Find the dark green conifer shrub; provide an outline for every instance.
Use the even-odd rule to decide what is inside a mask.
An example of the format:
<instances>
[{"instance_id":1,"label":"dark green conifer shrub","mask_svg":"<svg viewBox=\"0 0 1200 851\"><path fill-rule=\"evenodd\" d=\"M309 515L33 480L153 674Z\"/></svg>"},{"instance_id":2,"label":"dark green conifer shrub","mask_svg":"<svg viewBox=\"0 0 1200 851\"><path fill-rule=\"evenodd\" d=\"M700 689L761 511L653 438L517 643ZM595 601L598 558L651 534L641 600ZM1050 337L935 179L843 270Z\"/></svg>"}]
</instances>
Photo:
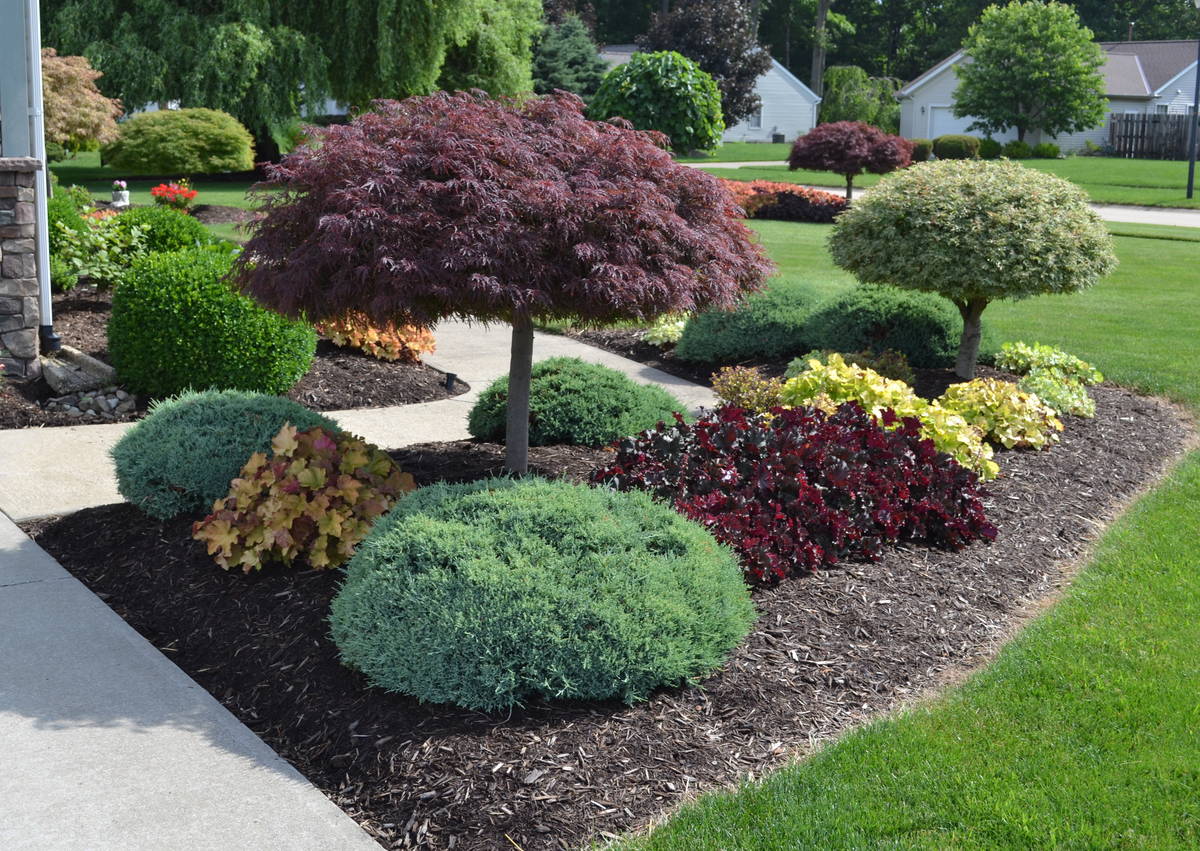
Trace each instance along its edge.
<instances>
[{"instance_id":1,"label":"dark green conifer shrub","mask_svg":"<svg viewBox=\"0 0 1200 851\"><path fill-rule=\"evenodd\" d=\"M809 317L804 333L814 348L843 352L861 352L867 350L878 353L891 349L903 354L912 366L923 368L948 366L954 363L961 330L961 319L948 301L935 295L882 286L859 286L820 305Z\"/></svg>"},{"instance_id":2,"label":"dark green conifer shrub","mask_svg":"<svg viewBox=\"0 0 1200 851\"><path fill-rule=\"evenodd\" d=\"M706 310L690 318L676 347L676 356L685 361L727 365L755 359L773 359L799 354L813 348L806 334L807 320L818 301L810 292L798 286L778 286L761 294L750 297L734 311Z\"/></svg>"}]
</instances>

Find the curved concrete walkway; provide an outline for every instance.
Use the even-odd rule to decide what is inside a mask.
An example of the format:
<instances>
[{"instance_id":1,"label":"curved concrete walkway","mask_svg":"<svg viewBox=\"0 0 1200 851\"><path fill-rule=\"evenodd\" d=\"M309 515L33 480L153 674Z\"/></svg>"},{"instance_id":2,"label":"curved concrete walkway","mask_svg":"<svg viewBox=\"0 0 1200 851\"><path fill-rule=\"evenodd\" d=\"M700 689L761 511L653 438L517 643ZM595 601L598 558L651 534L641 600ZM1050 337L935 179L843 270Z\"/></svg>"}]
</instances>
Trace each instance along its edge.
<instances>
[{"instance_id":1,"label":"curved concrete walkway","mask_svg":"<svg viewBox=\"0 0 1200 851\"><path fill-rule=\"evenodd\" d=\"M119 500L107 450L131 424L0 431L0 510L0 568L0 850L104 849L127 851L262 849L365 851L379 847L344 813L16 527L12 520L64 513ZM469 394L421 405L334 412L341 425L384 447L467 437L466 414L480 391L508 369L509 328L446 323L437 330L438 352L432 363L472 384ZM707 389L564 337L537 334L535 359L567 354L614 367L638 381L663 385L691 408L714 402Z\"/></svg>"}]
</instances>

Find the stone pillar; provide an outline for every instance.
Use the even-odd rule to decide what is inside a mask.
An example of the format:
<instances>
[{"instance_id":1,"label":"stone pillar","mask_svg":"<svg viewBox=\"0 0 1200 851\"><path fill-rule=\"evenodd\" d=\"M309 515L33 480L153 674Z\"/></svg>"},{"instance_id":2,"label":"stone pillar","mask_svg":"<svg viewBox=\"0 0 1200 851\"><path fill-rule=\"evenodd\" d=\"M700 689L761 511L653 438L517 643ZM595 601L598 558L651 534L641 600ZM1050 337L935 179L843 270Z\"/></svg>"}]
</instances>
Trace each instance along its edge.
<instances>
[{"instance_id":1,"label":"stone pillar","mask_svg":"<svg viewBox=\"0 0 1200 851\"><path fill-rule=\"evenodd\" d=\"M35 233L35 181L41 168L40 161L30 158L0 158L0 363L4 368L4 375L11 378L31 379L40 376L38 353L39 303Z\"/></svg>"}]
</instances>

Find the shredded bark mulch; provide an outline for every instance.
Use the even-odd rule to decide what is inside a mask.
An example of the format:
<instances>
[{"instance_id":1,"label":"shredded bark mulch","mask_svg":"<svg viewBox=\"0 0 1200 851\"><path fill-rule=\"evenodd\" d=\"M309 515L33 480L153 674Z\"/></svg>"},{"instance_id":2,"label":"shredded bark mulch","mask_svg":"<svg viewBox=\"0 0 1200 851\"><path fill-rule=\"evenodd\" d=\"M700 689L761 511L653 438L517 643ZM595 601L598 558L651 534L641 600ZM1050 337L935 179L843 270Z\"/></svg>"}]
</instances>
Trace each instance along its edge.
<instances>
[{"instance_id":1,"label":"shredded bark mulch","mask_svg":"<svg viewBox=\"0 0 1200 851\"><path fill-rule=\"evenodd\" d=\"M338 347L326 340L319 340L312 368L287 395L305 406L322 411L419 403L457 396L470 388L467 384L456 379L451 387L446 386L446 374L425 364L391 363L374 358L355 349ZM63 342L108 363L106 326L111 305L111 293L81 286L67 293L54 295L54 327ZM28 383L0 382L0 429L128 421L142 418L150 400L140 397L135 411L106 420L70 418L65 412L43 410L44 402L56 394L43 380Z\"/></svg>"},{"instance_id":2,"label":"shredded bark mulch","mask_svg":"<svg viewBox=\"0 0 1200 851\"><path fill-rule=\"evenodd\" d=\"M232 206L200 204L192 208L189 212L192 217L205 224L223 224L227 223L242 224L260 218L261 214L255 211Z\"/></svg>"},{"instance_id":3,"label":"shredded bark mulch","mask_svg":"<svg viewBox=\"0 0 1200 851\"><path fill-rule=\"evenodd\" d=\"M362 677L340 665L326 625L328 605L339 584L338 574L272 569L250 576L220 571L189 536L189 521L154 523L127 505L108 506L26 526L38 542L358 821L386 848L565 849L643 826L695 792L758 776L849 727L907 700L984 661L1035 600L1046 598L1070 576L1071 566L1124 502L1154 479L1191 437L1190 424L1174 407L1121 390L1100 386L1096 420L1070 419L1062 442L1049 452L998 452L1004 477L988 486L987 512L1000 531L996 544L951 553L908 546L889 551L879 563L846 565L754 593L760 615L754 631L723 670L696 688L660 691L644 704L533 704L499 717L428 704L366 688ZM502 447L464 442L416 446L395 454L421 481L472 479L498 468ZM532 450L537 470L578 479L604 456L601 450L554 447Z\"/></svg>"}]
</instances>

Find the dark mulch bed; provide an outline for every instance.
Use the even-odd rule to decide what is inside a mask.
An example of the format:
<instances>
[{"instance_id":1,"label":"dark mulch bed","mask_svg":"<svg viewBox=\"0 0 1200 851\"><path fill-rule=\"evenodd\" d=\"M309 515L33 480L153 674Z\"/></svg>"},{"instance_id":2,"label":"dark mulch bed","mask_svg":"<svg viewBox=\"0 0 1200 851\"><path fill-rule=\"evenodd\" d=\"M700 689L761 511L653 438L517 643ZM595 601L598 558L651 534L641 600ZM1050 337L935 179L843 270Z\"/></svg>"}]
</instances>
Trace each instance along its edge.
<instances>
[{"instance_id":1,"label":"dark mulch bed","mask_svg":"<svg viewBox=\"0 0 1200 851\"><path fill-rule=\"evenodd\" d=\"M259 218L261 214L251 210L231 206L202 204L194 206L190 211L190 216L205 224L220 224L229 223L242 224Z\"/></svg>"},{"instance_id":2,"label":"dark mulch bed","mask_svg":"<svg viewBox=\"0 0 1200 851\"><path fill-rule=\"evenodd\" d=\"M338 347L325 340L320 340L311 370L287 395L305 406L322 411L428 402L461 394L470 387L456 379L451 390L446 387L446 374L424 364L391 363L374 358L354 349ZM90 287L79 287L69 293L54 295L54 328L64 342L103 361L108 362L106 325L111 305L111 293L97 291ZM73 419L63 412L45 411L42 406L54 393L45 381L0 386L0 429L86 424L97 420ZM118 417L114 421L130 421L143 416L150 400L139 397L137 410Z\"/></svg>"},{"instance_id":3,"label":"dark mulch bed","mask_svg":"<svg viewBox=\"0 0 1200 851\"><path fill-rule=\"evenodd\" d=\"M1096 420L1071 420L1061 444L1048 453L998 452L1004 477L988 487L988 515L1001 531L997 543L953 553L910 547L895 549L876 564L851 564L755 593L760 615L755 631L721 672L696 689L662 691L642 705L533 705L496 718L365 689L362 678L339 665L324 621L337 575L272 569L251 577L219 571L188 536L189 522L152 523L128 505L107 506L27 527L41 544L388 847L488 848L564 849L645 824L692 793L765 772L785 759L984 660L1032 600L1051 594L1112 512L1155 477L1189 437L1189 427L1174 408L1118 389L1101 387ZM501 447L466 442L412 447L396 455L423 483L438 478L469 479L497 468ZM603 456L601 451L554 447L533 452L535 468L577 478Z\"/></svg>"}]
</instances>

